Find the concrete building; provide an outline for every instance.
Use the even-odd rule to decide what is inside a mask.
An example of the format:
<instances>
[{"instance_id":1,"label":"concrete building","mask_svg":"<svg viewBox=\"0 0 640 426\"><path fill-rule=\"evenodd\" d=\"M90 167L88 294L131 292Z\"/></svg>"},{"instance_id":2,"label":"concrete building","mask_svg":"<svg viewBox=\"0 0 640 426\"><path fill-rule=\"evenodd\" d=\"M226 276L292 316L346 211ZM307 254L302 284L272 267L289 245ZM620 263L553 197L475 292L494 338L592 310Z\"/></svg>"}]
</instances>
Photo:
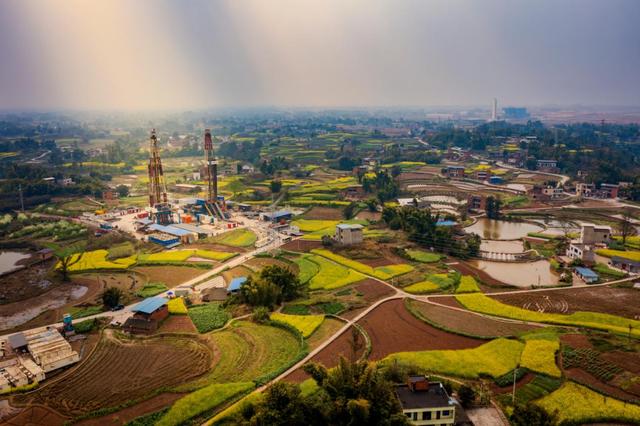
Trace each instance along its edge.
<instances>
[{"instance_id":1,"label":"concrete building","mask_svg":"<svg viewBox=\"0 0 640 426\"><path fill-rule=\"evenodd\" d=\"M463 166L447 166L446 171L446 173L447 177L452 178L464 178L465 174L465 167Z\"/></svg>"},{"instance_id":2,"label":"concrete building","mask_svg":"<svg viewBox=\"0 0 640 426\"><path fill-rule=\"evenodd\" d=\"M597 225L589 223L581 223L580 243L587 244L607 244L611 241L611 237L612 229L610 226L601 225Z\"/></svg>"},{"instance_id":3,"label":"concrete building","mask_svg":"<svg viewBox=\"0 0 640 426\"><path fill-rule=\"evenodd\" d=\"M569 258L582 260L586 264L591 264L595 263L595 252L592 245L584 244L577 242L572 242L566 250L566 254Z\"/></svg>"},{"instance_id":4,"label":"concrete building","mask_svg":"<svg viewBox=\"0 0 640 426\"><path fill-rule=\"evenodd\" d=\"M423 376L411 376L408 380L407 384L396 385L396 395L402 407L403 412L407 417L410 423L416 425L454 425L456 422L456 404L448 395L443 385L437 382L431 383Z\"/></svg>"},{"instance_id":5,"label":"concrete building","mask_svg":"<svg viewBox=\"0 0 640 426\"><path fill-rule=\"evenodd\" d=\"M339 244L346 245L350 245L362 243L363 239L363 226L358 224L337 224L335 234L335 239Z\"/></svg>"},{"instance_id":6,"label":"concrete building","mask_svg":"<svg viewBox=\"0 0 640 426\"><path fill-rule=\"evenodd\" d=\"M537 160L537 170L546 171L553 171L557 170L557 161L555 160Z\"/></svg>"},{"instance_id":7,"label":"concrete building","mask_svg":"<svg viewBox=\"0 0 640 426\"><path fill-rule=\"evenodd\" d=\"M170 225L151 224L147 228L148 230L153 231L157 233L168 235L175 238L178 238L181 243L185 244L189 244L194 242L198 240L198 233L191 230L183 229Z\"/></svg>"}]
</instances>

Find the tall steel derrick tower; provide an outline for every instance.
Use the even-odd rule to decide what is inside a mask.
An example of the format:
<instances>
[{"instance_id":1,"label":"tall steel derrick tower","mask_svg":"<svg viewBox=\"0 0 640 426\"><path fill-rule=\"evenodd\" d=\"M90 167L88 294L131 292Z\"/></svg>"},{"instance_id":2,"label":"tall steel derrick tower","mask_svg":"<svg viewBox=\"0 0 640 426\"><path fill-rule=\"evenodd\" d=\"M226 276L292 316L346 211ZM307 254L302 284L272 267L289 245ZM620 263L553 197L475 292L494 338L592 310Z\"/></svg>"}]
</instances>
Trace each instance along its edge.
<instances>
[{"instance_id":1,"label":"tall steel derrick tower","mask_svg":"<svg viewBox=\"0 0 640 426\"><path fill-rule=\"evenodd\" d=\"M217 160L213 153L213 143L210 129L205 129L204 144L205 161L206 169L207 191L207 201L214 204L217 203L218 194L217 179Z\"/></svg>"},{"instance_id":2,"label":"tall steel derrick tower","mask_svg":"<svg viewBox=\"0 0 640 426\"><path fill-rule=\"evenodd\" d=\"M163 174L163 170L159 152L158 144L155 129L152 129L149 143L149 152L150 154L148 168L149 184L148 182L149 196L149 205L157 210L156 216L158 223L165 224L171 222L171 212L168 203L166 186Z\"/></svg>"}]
</instances>

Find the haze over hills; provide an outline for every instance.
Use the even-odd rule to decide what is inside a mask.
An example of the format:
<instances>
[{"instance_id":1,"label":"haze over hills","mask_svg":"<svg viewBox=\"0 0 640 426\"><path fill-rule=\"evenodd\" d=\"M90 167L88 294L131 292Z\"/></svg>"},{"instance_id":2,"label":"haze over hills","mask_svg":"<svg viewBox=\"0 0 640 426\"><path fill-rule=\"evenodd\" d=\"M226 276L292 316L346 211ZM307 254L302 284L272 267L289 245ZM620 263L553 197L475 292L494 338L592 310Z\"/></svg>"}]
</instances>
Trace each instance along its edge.
<instances>
[{"instance_id":1,"label":"haze over hills","mask_svg":"<svg viewBox=\"0 0 640 426\"><path fill-rule=\"evenodd\" d=\"M0 56L5 58L0 76L0 108L73 109L183 109L222 106L372 106L485 105L497 96L503 105L637 105L640 98L638 31L635 18L640 15L640 4L633 0L577 0L520 2L506 0L470 1L338 1L289 0L213 1L126 1L95 2L46 0L40 1L4 0L0 5Z\"/></svg>"}]
</instances>

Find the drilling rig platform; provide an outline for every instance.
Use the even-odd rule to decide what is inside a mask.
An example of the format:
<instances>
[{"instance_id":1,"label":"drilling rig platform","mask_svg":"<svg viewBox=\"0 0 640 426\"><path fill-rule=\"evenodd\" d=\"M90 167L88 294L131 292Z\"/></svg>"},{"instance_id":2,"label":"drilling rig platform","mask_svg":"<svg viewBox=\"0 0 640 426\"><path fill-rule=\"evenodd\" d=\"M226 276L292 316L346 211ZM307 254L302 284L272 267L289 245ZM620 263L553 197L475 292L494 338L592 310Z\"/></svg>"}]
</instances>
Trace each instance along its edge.
<instances>
[{"instance_id":1,"label":"drilling rig platform","mask_svg":"<svg viewBox=\"0 0 640 426\"><path fill-rule=\"evenodd\" d=\"M173 222L173 214L171 206L168 202L166 184L164 177L162 165L159 152L158 142L155 129L152 129L149 142L149 156L148 173L149 181L148 185L149 195L149 204L152 209L154 219L158 224L165 225L169 224Z\"/></svg>"}]
</instances>

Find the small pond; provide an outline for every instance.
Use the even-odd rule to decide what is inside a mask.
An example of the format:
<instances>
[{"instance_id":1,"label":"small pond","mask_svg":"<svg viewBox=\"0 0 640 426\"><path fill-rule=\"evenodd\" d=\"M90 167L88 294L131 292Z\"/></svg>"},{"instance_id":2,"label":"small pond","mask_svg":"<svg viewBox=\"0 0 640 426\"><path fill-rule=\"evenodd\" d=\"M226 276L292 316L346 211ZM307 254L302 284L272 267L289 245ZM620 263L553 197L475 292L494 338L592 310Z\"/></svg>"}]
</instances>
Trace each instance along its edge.
<instances>
[{"instance_id":1,"label":"small pond","mask_svg":"<svg viewBox=\"0 0 640 426\"><path fill-rule=\"evenodd\" d=\"M492 277L507 284L519 287L528 288L532 286L554 286L558 284L559 278L550 270L550 263L546 260L541 260L533 262L519 263L496 262L481 260L474 260L472 264Z\"/></svg>"},{"instance_id":2,"label":"small pond","mask_svg":"<svg viewBox=\"0 0 640 426\"><path fill-rule=\"evenodd\" d=\"M484 239L501 240L509 240L518 239L527 236L528 233L533 232L541 232L543 228L537 225L525 222L511 222L484 218L480 218L477 222L465 229L466 232L471 233L475 233Z\"/></svg>"},{"instance_id":3,"label":"small pond","mask_svg":"<svg viewBox=\"0 0 640 426\"><path fill-rule=\"evenodd\" d=\"M27 259L31 257L30 255L25 253L12 251L0 251L0 275L15 269L19 266L18 262L24 259Z\"/></svg>"}]
</instances>

